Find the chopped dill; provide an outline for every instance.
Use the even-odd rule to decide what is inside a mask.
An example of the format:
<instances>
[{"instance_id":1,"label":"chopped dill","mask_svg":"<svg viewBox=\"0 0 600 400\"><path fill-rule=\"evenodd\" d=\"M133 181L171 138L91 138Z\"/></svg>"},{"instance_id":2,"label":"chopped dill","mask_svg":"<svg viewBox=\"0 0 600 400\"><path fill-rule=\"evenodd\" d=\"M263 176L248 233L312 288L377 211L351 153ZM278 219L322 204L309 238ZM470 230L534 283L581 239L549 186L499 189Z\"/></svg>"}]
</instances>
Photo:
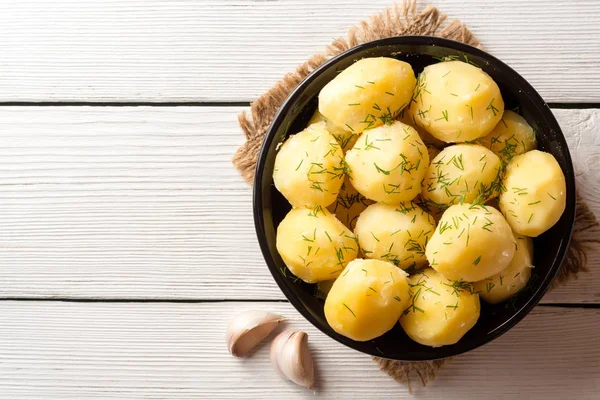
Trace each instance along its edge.
<instances>
[{"instance_id":1,"label":"chopped dill","mask_svg":"<svg viewBox=\"0 0 600 400\"><path fill-rule=\"evenodd\" d=\"M486 108L486 110L488 110L492 111L494 116L496 116L499 111L499 109L494 106L493 103L495 99L494 97L490 102Z\"/></svg>"},{"instance_id":2,"label":"chopped dill","mask_svg":"<svg viewBox=\"0 0 600 400\"><path fill-rule=\"evenodd\" d=\"M355 318L356 318L356 315L350 307L347 307L349 306L345 303L342 303L346 309L350 311Z\"/></svg>"}]
</instances>

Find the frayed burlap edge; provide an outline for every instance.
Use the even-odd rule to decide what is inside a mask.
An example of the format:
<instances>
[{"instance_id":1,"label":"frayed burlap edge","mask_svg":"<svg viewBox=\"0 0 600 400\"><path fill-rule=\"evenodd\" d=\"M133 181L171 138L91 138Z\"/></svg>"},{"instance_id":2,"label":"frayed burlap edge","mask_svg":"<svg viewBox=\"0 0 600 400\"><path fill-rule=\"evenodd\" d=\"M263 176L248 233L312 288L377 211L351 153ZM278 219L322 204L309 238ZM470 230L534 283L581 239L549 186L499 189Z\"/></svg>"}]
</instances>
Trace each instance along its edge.
<instances>
[{"instance_id":1,"label":"frayed burlap edge","mask_svg":"<svg viewBox=\"0 0 600 400\"><path fill-rule=\"evenodd\" d=\"M442 27L448 17L435 7L429 6L417 14L417 0L405 0L349 29L346 39L338 38L328 46L325 51L314 55L293 72L287 74L269 90L252 103L250 111L241 113L238 119L247 141L237 151L233 158L233 163L247 182L252 184L257 160L265 134L281 105L298 84L315 69L330 58L362 43L393 36L422 35L434 36L456 40L480 48L481 44L461 21L456 20ZM578 195L575 225L572 241L565 259L553 284L553 288L577 277L578 272L587 272L586 264L587 260L586 251L590 250L592 245L600 243L600 225L583 200ZM434 379L440 368L452 358L431 361L413 362L405 362L373 357L381 369L397 381L408 385L411 391L411 376L418 376L423 386Z\"/></svg>"},{"instance_id":2,"label":"frayed burlap edge","mask_svg":"<svg viewBox=\"0 0 600 400\"><path fill-rule=\"evenodd\" d=\"M587 265L587 253L594 250L593 245L600 245L600 224L593 213L578 193L577 197L576 214L573 234L570 245L564 260L551 287L554 288L563 285L569 280L576 279L579 272L588 272Z\"/></svg>"},{"instance_id":3,"label":"frayed burlap edge","mask_svg":"<svg viewBox=\"0 0 600 400\"><path fill-rule=\"evenodd\" d=\"M276 113L285 100L298 84L315 69L332 57L360 44L383 38L395 36L420 35L435 36L457 40L480 48L480 43L460 21L454 21L445 27L441 28L446 19L446 15L440 13L438 9L432 6L428 6L418 14L416 0L407 0L393 6L350 29L345 39L341 38L335 40L327 47L325 51L314 55L293 72L287 74L270 89L251 104L250 112L244 112L239 115L238 120L246 138L246 143L240 147L233 158L233 163L239 170L244 179L251 184L253 180L258 156L264 136Z\"/></svg>"}]
</instances>

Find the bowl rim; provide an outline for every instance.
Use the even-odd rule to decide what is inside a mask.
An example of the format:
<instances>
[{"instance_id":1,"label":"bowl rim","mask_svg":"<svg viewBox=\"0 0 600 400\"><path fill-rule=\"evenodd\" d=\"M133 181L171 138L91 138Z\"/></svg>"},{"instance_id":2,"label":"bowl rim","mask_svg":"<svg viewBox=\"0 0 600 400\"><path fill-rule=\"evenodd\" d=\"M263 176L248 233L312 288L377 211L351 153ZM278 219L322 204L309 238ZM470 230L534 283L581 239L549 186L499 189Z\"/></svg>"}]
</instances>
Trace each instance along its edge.
<instances>
[{"instance_id":1,"label":"bowl rim","mask_svg":"<svg viewBox=\"0 0 600 400\"><path fill-rule=\"evenodd\" d=\"M255 229L262 254L271 274L281 291L298 312L314 326L329 337L355 350L377 357L386 358L384 354L367 351L357 347L356 342L338 334L335 336L321 327L321 323L316 319L293 292L284 284L284 278L279 272L270 251L266 238L266 228L264 222L262 194L261 190L267 156L277 131L293 104L311 82L324 71L341 59L351 56L356 53L376 47L394 45L419 45L447 47L483 58L510 73L514 79L517 86L527 91L529 95L545 117L545 122L559 134L557 138L562 148L569 149L561 128L548 105L534 88L517 72L501 60L478 48L453 40L430 36L395 36L363 43L349 49L331 58L315 69L296 86L281 105L266 132L258 157L253 184L253 209ZM569 232L561 242L553 263L537 289L520 309L516 310L510 319L484 336L477 337L459 351L449 352L443 350L449 346L438 347L440 355L433 358L421 356L417 353L398 360L407 361L419 361L439 359L466 353L491 342L519 323L539 302L549 288L565 258L571 240L575 218L576 198L574 171L570 152L566 151L564 155L570 174L565 174L566 184L566 205L564 213L569 212L572 216L569 225Z\"/></svg>"}]
</instances>

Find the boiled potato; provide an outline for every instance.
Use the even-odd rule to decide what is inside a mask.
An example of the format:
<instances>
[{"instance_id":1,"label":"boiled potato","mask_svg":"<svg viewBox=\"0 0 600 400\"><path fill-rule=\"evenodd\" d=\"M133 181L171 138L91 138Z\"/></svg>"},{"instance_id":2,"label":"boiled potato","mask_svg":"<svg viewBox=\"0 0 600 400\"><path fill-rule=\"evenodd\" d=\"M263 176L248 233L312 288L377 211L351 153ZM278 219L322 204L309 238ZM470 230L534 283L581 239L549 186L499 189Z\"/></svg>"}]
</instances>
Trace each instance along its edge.
<instances>
[{"instance_id":1,"label":"boiled potato","mask_svg":"<svg viewBox=\"0 0 600 400\"><path fill-rule=\"evenodd\" d=\"M440 149L446 146L446 143L436 138L426 131L426 130L419 126L408 111L408 108L404 108L400 113L398 120L403 123L412 127L417 131L422 140L428 148L432 146L436 147Z\"/></svg>"},{"instance_id":2,"label":"boiled potato","mask_svg":"<svg viewBox=\"0 0 600 400\"><path fill-rule=\"evenodd\" d=\"M391 58L379 57L381 58L366 58L358 61L347 68L338 75L324 87L319 94L319 112L335 124L346 128L356 134L380 125L389 125L404 107L409 103L416 80L411 64Z\"/></svg>"},{"instance_id":3,"label":"boiled potato","mask_svg":"<svg viewBox=\"0 0 600 400\"><path fill-rule=\"evenodd\" d=\"M531 237L536 237L548 230L559 220L566 207L566 184L564 175L556 159L549 153L534 150L514 157L507 166L503 184L507 190L500 195L499 202L500 209L515 232L519 234Z\"/></svg>"},{"instance_id":4,"label":"boiled potato","mask_svg":"<svg viewBox=\"0 0 600 400\"><path fill-rule=\"evenodd\" d=\"M340 190L336 201L327 208L347 227L353 231L358 217L369 205L373 204L373 201L368 199L358 192L352 185L348 178L344 182Z\"/></svg>"},{"instance_id":5,"label":"boiled potato","mask_svg":"<svg viewBox=\"0 0 600 400\"><path fill-rule=\"evenodd\" d=\"M452 282L434 270L430 268L410 277L410 301L409 306L400 318L400 324L409 337L413 340L421 344L434 347L455 344L476 324L480 314L480 306L479 297L468 282Z\"/></svg>"},{"instance_id":6,"label":"boiled potato","mask_svg":"<svg viewBox=\"0 0 600 400\"><path fill-rule=\"evenodd\" d=\"M488 278L474 283L474 288L486 302L496 304L506 300L514 295L525 287L530 279L533 266L533 242L531 238L523 236L515 235L517 246L514 256L507 268L499 273Z\"/></svg>"},{"instance_id":7,"label":"boiled potato","mask_svg":"<svg viewBox=\"0 0 600 400\"><path fill-rule=\"evenodd\" d=\"M427 261L425 254L425 247L436 226L433 217L411 201L397 206L392 206L381 203L373 204L361 213L356 224L355 233L358 238L361 249L367 258L379 259L389 261L403 269L422 267Z\"/></svg>"},{"instance_id":8,"label":"boiled potato","mask_svg":"<svg viewBox=\"0 0 600 400\"><path fill-rule=\"evenodd\" d=\"M326 299L324 308L325 316L330 326L338 333L344 336L357 341L367 341L382 335L391 329L397 322L404 309L408 306L408 281L406 273L389 262L378 260L369 260L357 259L349 263L345 271L334 283Z\"/></svg>"},{"instance_id":9,"label":"boiled potato","mask_svg":"<svg viewBox=\"0 0 600 400\"><path fill-rule=\"evenodd\" d=\"M353 147L346 153L346 162L349 169L348 173L352 184L359 193L372 200L392 204L413 200L420 191L420 186L429 162L427 150L415 129L400 122L396 122L393 124L371 129L363 133Z\"/></svg>"},{"instance_id":10,"label":"boiled potato","mask_svg":"<svg viewBox=\"0 0 600 400\"><path fill-rule=\"evenodd\" d=\"M317 109L309 121L308 125L310 125L321 122L325 122L327 131L334 136L340 145L343 151L345 152L352 147L358 138L358 135L354 134L346 128L339 126L335 124L330 120L324 117Z\"/></svg>"},{"instance_id":11,"label":"boiled potato","mask_svg":"<svg viewBox=\"0 0 600 400\"><path fill-rule=\"evenodd\" d=\"M294 207L314 206L316 205L327 206L334 202L342 185L345 175L345 166L342 149L336 139L327 131L325 122L311 125L301 132L288 138L278 151L275 159L273 177L275 186Z\"/></svg>"},{"instance_id":12,"label":"boiled potato","mask_svg":"<svg viewBox=\"0 0 600 400\"><path fill-rule=\"evenodd\" d=\"M501 158L504 163L508 163L514 156L527 152L536 148L537 144L536 137L532 128L523 117L510 110L506 110L503 115L502 119L490 133L484 137L479 139L478 143L490 149Z\"/></svg>"},{"instance_id":13,"label":"boiled potato","mask_svg":"<svg viewBox=\"0 0 600 400\"><path fill-rule=\"evenodd\" d=\"M492 152L483 146L467 144L460 144L447 147L434 158L428 167L422 187L422 195L424 199L433 201L434 203L446 206L459 203L483 203L497 194L497 188L500 182L501 160Z\"/></svg>"},{"instance_id":14,"label":"boiled potato","mask_svg":"<svg viewBox=\"0 0 600 400\"><path fill-rule=\"evenodd\" d=\"M413 120L435 137L445 142L459 142L472 141L488 134L501 119L504 111L504 103L498 86L486 73L479 68L461 61L447 61L427 66L419 76L408 112Z\"/></svg>"},{"instance_id":15,"label":"boiled potato","mask_svg":"<svg viewBox=\"0 0 600 400\"><path fill-rule=\"evenodd\" d=\"M508 223L499 211L491 207L480 205L463 204L452 206L445 211L434 233L428 243L426 249L426 256L431 266L437 271L449 279L473 282L485 279L500 272L508 266L515 253L516 240Z\"/></svg>"},{"instance_id":16,"label":"boiled potato","mask_svg":"<svg viewBox=\"0 0 600 400\"><path fill-rule=\"evenodd\" d=\"M304 208L292 209L281 222L277 229L276 246L278 251L289 270L296 276L306 282L313 283L320 281L335 279L343 270L349 262L357 257L358 247L356 236L328 211L320 206L310 209Z\"/></svg>"}]
</instances>

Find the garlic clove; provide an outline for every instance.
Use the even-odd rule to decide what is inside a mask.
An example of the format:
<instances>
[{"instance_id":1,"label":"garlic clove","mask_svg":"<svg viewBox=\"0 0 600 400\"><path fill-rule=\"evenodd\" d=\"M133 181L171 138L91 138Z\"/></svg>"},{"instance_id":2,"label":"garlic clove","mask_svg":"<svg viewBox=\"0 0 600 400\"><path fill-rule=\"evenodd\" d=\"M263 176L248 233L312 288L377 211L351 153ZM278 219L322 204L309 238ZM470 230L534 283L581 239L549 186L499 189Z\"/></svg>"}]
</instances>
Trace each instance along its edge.
<instances>
[{"instance_id":1,"label":"garlic clove","mask_svg":"<svg viewBox=\"0 0 600 400\"><path fill-rule=\"evenodd\" d=\"M270 350L270 357L272 364L275 369L283 378L288 379L281 369L278 364L278 358L283 349L291 335L295 332L291 330L285 330L279 334L272 340Z\"/></svg>"},{"instance_id":2,"label":"garlic clove","mask_svg":"<svg viewBox=\"0 0 600 400\"><path fill-rule=\"evenodd\" d=\"M236 357L244 357L257 345L273 331L285 318L279 315L264 311L250 310L237 315L230 322L227 328L226 337L229 352Z\"/></svg>"},{"instance_id":3,"label":"garlic clove","mask_svg":"<svg viewBox=\"0 0 600 400\"><path fill-rule=\"evenodd\" d=\"M311 389L314 384L314 367L313 360L308 347L308 336L305 332L286 330L278 335L273 341L271 345L270 354L271 360L276 370L285 378L297 384Z\"/></svg>"}]
</instances>

